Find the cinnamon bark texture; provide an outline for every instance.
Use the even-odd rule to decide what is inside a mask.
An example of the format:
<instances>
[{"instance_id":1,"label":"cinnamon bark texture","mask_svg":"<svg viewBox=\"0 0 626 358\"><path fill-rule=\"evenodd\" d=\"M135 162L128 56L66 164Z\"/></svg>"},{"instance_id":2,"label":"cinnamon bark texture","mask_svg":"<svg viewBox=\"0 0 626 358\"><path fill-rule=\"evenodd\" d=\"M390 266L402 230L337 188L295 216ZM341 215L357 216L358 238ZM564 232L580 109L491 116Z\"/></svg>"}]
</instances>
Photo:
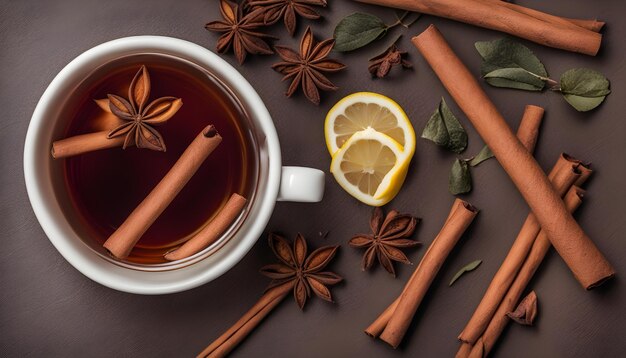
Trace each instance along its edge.
<instances>
[{"instance_id":1,"label":"cinnamon bark texture","mask_svg":"<svg viewBox=\"0 0 626 358\"><path fill-rule=\"evenodd\" d=\"M506 313L514 310L521 296L549 249L551 245L543 229L537 237L528 256L513 283L501 303L482 336L476 343L472 349L469 357L483 357L488 355L506 325L510 319ZM572 186L565 196L564 201L569 212L574 212L582 202L584 191L576 186Z\"/></svg>"},{"instance_id":2,"label":"cinnamon bark texture","mask_svg":"<svg viewBox=\"0 0 626 358\"><path fill-rule=\"evenodd\" d=\"M103 245L112 255L120 259L127 258L132 249L141 237L167 207L194 174L208 156L220 143L222 138L212 124L202 130L181 156L170 170L151 192L107 240Z\"/></svg>"},{"instance_id":3,"label":"cinnamon bark texture","mask_svg":"<svg viewBox=\"0 0 626 358\"><path fill-rule=\"evenodd\" d=\"M400 344L424 296L445 260L460 238L477 214L478 210L468 203L457 198L440 232L433 241L416 269L410 278L401 294L364 332L373 337L378 337L395 348Z\"/></svg>"},{"instance_id":4,"label":"cinnamon bark texture","mask_svg":"<svg viewBox=\"0 0 626 358\"><path fill-rule=\"evenodd\" d=\"M473 344L482 334L524 262L541 228L535 216L531 212L527 218L502 264L494 276L482 299L468 323L459 336L459 340ZM550 181L559 195L564 195L574 183L581 177L580 161L562 153L549 175Z\"/></svg>"},{"instance_id":5,"label":"cinnamon bark texture","mask_svg":"<svg viewBox=\"0 0 626 358\"><path fill-rule=\"evenodd\" d=\"M193 255L214 243L234 221L240 214L247 201L244 197L234 192L225 205L211 221L199 232L186 242L179 248L166 254L165 259L170 261L179 260Z\"/></svg>"},{"instance_id":6,"label":"cinnamon bark texture","mask_svg":"<svg viewBox=\"0 0 626 358\"><path fill-rule=\"evenodd\" d=\"M250 310L245 313L237 322L218 338L197 355L198 358L210 357L211 358L224 357L229 353L254 330L254 329L293 289L293 282L289 282L269 289Z\"/></svg>"},{"instance_id":7,"label":"cinnamon bark texture","mask_svg":"<svg viewBox=\"0 0 626 358\"><path fill-rule=\"evenodd\" d=\"M496 2L500 5L546 22L566 26L574 25L595 32L599 32L605 24L604 22L595 20L579 19L573 19L556 16L539 11L516 4L505 1L497 0L487 0Z\"/></svg>"},{"instance_id":8,"label":"cinnamon bark texture","mask_svg":"<svg viewBox=\"0 0 626 358\"><path fill-rule=\"evenodd\" d=\"M492 0L467 0L463 1L453 0L356 0L361 2L413 11L446 18L506 33L547 46L585 54L595 56L600 48L602 36L598 33L576 25L568 21L556 21L557 17L542 13L542 19L538 18L539 11L534 11L532 16L524 12L520 12L520 8L512 8L505 2L496 2ZM553 21L545 21L545 17L549 17Z\"/></svg>"},{"instance_id":9,"label":"cinnamon bark texture","mask_svg":"<svg viewBox=\"0 0 626 358\"><path fill-rule=\"evenodd\" d=\"M541 107L533 105L526 105L525 109L517 131L516 135L525 148L531 153L533 153L537 142L539 130L544 114L544 109Z\"/></svg>"},{"instance_id":10,"label":"cinnamon bark texture","mask_svg":"<svg viewBox=\"0 0 626 358\"><path fill-rule=\"evenodd\" d=\"M614 275L614 270L602 254L569 213L560 197L554 190L549 180L535 160L513 133L501 115L477 82L475 78L455 54L435 26L431 25L423 32L411 40L430 65L450 94L464 112L514 183L530 207L552 244L572 271L577 279L584 288L590 289Z\"/></svg>"}]
</instances>

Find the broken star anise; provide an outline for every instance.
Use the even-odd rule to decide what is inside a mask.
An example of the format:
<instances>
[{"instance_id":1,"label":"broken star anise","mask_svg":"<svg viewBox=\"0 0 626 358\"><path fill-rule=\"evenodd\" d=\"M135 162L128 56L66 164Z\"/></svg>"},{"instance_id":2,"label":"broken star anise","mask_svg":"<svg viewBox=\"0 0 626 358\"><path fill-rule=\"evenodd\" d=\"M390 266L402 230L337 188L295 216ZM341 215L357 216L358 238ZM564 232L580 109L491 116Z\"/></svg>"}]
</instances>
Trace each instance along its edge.
<instances>
[{"instance_id":1,"label":"broken star anise","mask_svg":"<svg viewBox=\"0 0 626 358\"><path fill-rule=\"evenodd\" d=\"M292 37L295 33L297 18L296 14L308 19L318 19L321 17L312 6L317 6L326 7L328 1L324 0L251 0L247 3L254 9L262 8L264 11L264 23L268 25L274 24L282 17L286 28Z\"/></svg>"},{"instance_id":2,"label":"broken star anise","mask_svg":"<svg viewBox=\"0 0 626 358\"><path fill-rule=\"evenodd\" d=\"M275 46L275 49L283 61L272 65L273 70L285 75L282 81L291 79L291 83L286 93L287 98L291 96L301 86L306 97L314 104L319 105L320 101L320 97L319 90L329 91L339 89L331 82L330 82L322 72L337 72L347 67L339 61L327 58L335 43L335 39L329 39L316 43L310 28L307 28L300 43L300 51L299 53L285 46Z\"/></svg>"},{"instance_id":3,"label":"broken star anise","mask_svg":"<svg viewBox=\"0 0 626 358\"><path fill-rule=\"evenodd\" d=\"M537 297L535 292L531 291L519 304L515 310L515 311L506 313L507 316L519 324L524 325L532 326L535 318L537 314Z\"/></svg>"},{"instance_id":4,"label":"broken star anise","mask_svg":"<svg viewBox=\"0 0 626 358\"><path fill-rule=\"evenodd\" d=\"M412 68L412 64L404 58L409 54L405 51L400 51L400 50L395 43L382 53L370 59L368 69L371 75L380 78L386 77L393 66L400 65L404 68Z\"/></svg>"},{"instance_id":5,"label":"broken star anise","mask_svg":"<svg viewBox=\"0 0 626 358\"><path fill-rule=\"evenodd\" d=\"M338 275L332 272L322 271L333 258L339 246L325 246L317 249L307 256L307 243L302 235L298 234L292 245L284 238L275 234L269 234L269 245L281 263L266 265L261 270L262 274L272 279L269 289L289 283L293 288L294 297L299 307L303 308L312 291L320 298L332 302L332 296L327 286L339 283L343 279Z\"/></svg>"},{"instance_id":6,"label":"broken star anise","mask_svg":"<svg viewBox=\"0 0 626 358\"><path fill-rule=\"evenodd\" d=\"M243 64L248 53L253 54L272 54L273 52L266 40L277 38L261 32L258 29L264 26L264 8L255 9L248 13L244 12L244 4L233 3L227 0L220 0L220 10L224 21L213 21L206 24L205 28L211 31L223 33L218 39L216 48L219 53L224 53L230 50L231 46L239 64Z\"/></svg>"},{"instance_id":7,"label":"broken star anise","mask_svg":"<svg viewBox=\"0 0 626 358\"><path fill-rule=\"evenodd\" d=\"M408 214L401 214L395 210L390 211L383 220L383 212L381 208L377 207L373 212L370 221L370 226L373 234L360 234L356 235L349 241L349 245L356 248L367 248L362 259L362 270L364 271L372 267L376 258L385 269L395 277L395 270L392 261L398 261L406 264L410 264L410 262L404 253L399 249L404 248L413 247L420 244L420 242L408 238L413 234L419 219Z\"/></svg>"},{"instance_id":8,"label":"broken star anise","mask_svg":"<svg viewBox=\"0 0 626 358\"><path fill-rule=\"evenodd\" d=\"M122 120L122 124L108 132L108 138L125 136L124 149L130 145L134 145L138 148L146 148L159 151L167 151L162 135L152 126L164 123L178 111L182 105L182 99L173 97L162 97L148 103L151 88L149 72L143 64L129 85L128 99L112 94L108 94L106 99L96 101L101 108L113 114Z\"/></svg>"}]
</instances>

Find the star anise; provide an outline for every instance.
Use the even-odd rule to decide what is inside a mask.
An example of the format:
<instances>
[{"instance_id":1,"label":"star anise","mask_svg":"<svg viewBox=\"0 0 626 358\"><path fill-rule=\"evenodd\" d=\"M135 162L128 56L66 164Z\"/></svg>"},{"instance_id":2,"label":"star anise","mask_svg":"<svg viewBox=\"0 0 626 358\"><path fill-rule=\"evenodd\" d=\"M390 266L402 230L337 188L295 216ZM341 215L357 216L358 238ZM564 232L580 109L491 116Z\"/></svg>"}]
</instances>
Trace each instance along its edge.
<instances>
[{"instance_id":1,"label":"star anise","mask_svg":"<svg viewBox=\"0 0 626 358\"><path fill-rule=\"evenodd\" d=\"M220 10L224 20L209 22L204 26L208 30L223 33L218 39L216 48L219 53L225 53L232 47L239 65L244 63L247 53L254 54L272 54L273 52L266 40L276 38L272 36L258 31L258 29L264 26L264 9L260 8L247 13L244 12L245 5L231 2L227 0L220 0Z\"/></svg>"},{"instance_id":2,"label":"star anise","mask_svg":"<svg viewBox=\"0 0 626 358\"><path fill-rule=\"evenodd\" d=\"M404 68L412 68L412 63L404 58L409 54L405 51L400 51L395 43L382 53L370 59L368 69L371 75L380 78L387 76L393 66L400 65Z\"/></svg>"},{"instance_id":3,"label":"star anise","mask_svg":"<svg viewBox=\"0 0 626 358\"><path fill-rule=\"evenodd\" d=\"M298 234L292 245L284 238L275 234L269 234L269 245L281 263L271 264L263 267L260 272L273 280L267 290L289 283L292 287L295 299L300 308L303 308L312 291L320 298L332 302L332 296L327 286L339 283L343 279L338 275L332 272L322 271L333 258L339 246L325 246L313 251L307 258L307 243L302 235Z\"/></svg>"},{"instance_id":4,"label":"star anise","mask_svg":"<svg viewBox=\"0 0 626 358\"><path fill-rule=\"evenodd\" d=\"M404 248L413 247L421 243L409 238L413 233L419 220L419 219L408 214L401 214L394 210L390 211L383 220L383 212L381 208L377 207L373 212L370 221L370 226L373 234L360 234L356 235L349 241L349 245L356 248L367 248L362 259L362 270L364 271L372 267L376 258L385 269L395 277L395 270L392 261L398 261L406 264L410 264L410 262L404 253L399 249Z\"/></svg>"},{"instance_id":5,"label":"star anise","mask_svg":"<svg viewBox=\"0 0 626 358\"><path fill-rule=\"evenodd\" d=\"M248 4L254 9L260 8L264 9L264 23L268 25L274 24L282 17L286 28L292 37L295 33L297 18L296 14L308 19L319 19L320 15L316 11L313 6L318 6L327 7L327 0L250 0Z\"/></svg>"},{"instance_id":6,"label":"star anise","mask_svg":"<svg viewBox=\"0 0 626 358\"><path fill-rule=\"evenodd\" d=\"M148 103L151 88L149 72L143 64L129 85L128 99L112 94L108 94L106 99L96 101L101 108L113 114L121 120L122 124L112 130L108 134L108 138L113 138L125 135L124 149L130 145L134 145L138 148L146 148L159 151L167 151L162 135L152 126L164 123L178 111L182 105L182 99L173 97L162 97Z\"/></svg>"},{"instance_id":7,"label":"star anise","mask_svg":"<svg viewBox=\"0 0 626 358\"><path fill-rule=\"evenodd\" d=\"M291 78L291 83L285 95L289 97L301 86L306 98L318 106L320 102L320 97L319 90L329 91L339 89L331 82L321 72L337 72L347 67L339 61L327 58L335 43L335 39L329 39L316 43L310 28L307 28L300 43L300 53L284 46L275 46L275 49L283 61L273 65L272 68L278 72L285 75L283 81Z\"/></svg>"}]
</instances>

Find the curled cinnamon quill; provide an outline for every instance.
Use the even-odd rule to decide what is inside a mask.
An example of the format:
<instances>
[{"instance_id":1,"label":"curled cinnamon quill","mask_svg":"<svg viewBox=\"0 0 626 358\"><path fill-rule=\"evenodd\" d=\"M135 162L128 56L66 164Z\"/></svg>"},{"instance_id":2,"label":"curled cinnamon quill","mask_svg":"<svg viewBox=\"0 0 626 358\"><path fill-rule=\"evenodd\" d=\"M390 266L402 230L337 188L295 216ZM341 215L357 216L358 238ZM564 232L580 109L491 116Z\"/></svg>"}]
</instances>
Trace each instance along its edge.
<instances>
[{"instance_id":1,"label":"curled cinnamon quill","mask_svg":"<svg viewBox=\"0 0 626 358\"><path fill-rule=\"evenodd\" d=\"M204 161L221 142L222 138L212 124L203 129L188 147L166 175L107 240L103 246L114 256L120 259L127 258L132 249L142 236L173 200L199 168Z\"/></svg>"},{"instance_id":2,"label":"curled cinnamon quill","mask_svg":"<svg viewBox=\"0 0 626 358\"><path fill-rule=\"evenodd\" d=\"M360 2L390 7L437 16L486 28L503 32L547 46L594 56L597 54L601 45L602 35L585 27L589 25L595 28L600 24L583 21L584 27L552 15L510 4L504 1L484 0L356 0Z\"/></svg>"},{"instance_id":3,"label":"curled cinnamon quill","mask_svg":"<svg viewBox=\"0 0 626 358\"><path fill-rule=\"evenodd\" d=\"M531 291L519 304L515 310L515 311L506 313L507 316L519 324L524 325L532 326L535 318L537 314L537 297L535 291Z\"/></svg>"}]
</instances>

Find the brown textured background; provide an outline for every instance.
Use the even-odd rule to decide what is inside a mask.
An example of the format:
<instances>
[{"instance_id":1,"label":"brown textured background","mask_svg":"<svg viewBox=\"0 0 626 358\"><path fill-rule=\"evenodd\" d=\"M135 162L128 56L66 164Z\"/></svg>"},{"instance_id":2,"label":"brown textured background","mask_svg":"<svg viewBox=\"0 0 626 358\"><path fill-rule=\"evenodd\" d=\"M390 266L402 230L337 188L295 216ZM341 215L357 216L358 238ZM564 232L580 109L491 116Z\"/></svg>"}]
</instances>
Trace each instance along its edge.
<instances>
[{"instance_id":1,"label":"brown textured background","mask_svg":"<svg viewBox=\"0 0 626 358\"><path fill-rule=\"evenodd\" d=\"M55 251L37 222L27 198L22 169L23 143L31 115L41 94L59 70L80 53L102 42L125 36L149 34L179 37L213 49L217 36L204 30L204 23L219 17L216 0L1 1L0 7L0 235L2 251L0 262L0 356L142 356L161 357L194 355L226 329L257 300L268 281L256 272L261 265L274 261L264 237L234 269L213 282L187 292L163 296L140 296L117 292L90 281L71 266ZM444 265L417 314L402 347L395 351L361 332L400 291L413 267L400 266L395 280L381 269L362 274L359 267L362 252L346 246L351 234L368 229L367 221L371 209L351 198L328 176L325 200L318 204L279 203L267 228L292 237L300 230L315 247L332 242L343 244L332 269L345 277L345 282L332 290L337 304L332 305L313 298L302 313L290 299L281 304L235 352L234 356L302 357L391 356L451 357L457 349L456 337L477 304L527 214L527 207L501 168L492 160L473 171L474 191L463 197L481 209L480 215ZM576 218L617 269L618 279L592 292L584 292L559 257L550 253L530 286L538 293L540 314L535 328L509 326L494 353L502 357L619 357L626 351L626 290L622 281L626 270L625 214L626 130L623 84L626 79L624 3L619 1L519 1L524 5L569 17L597 17L608 22L602 51L594 58L525 43L539 56L553 78L573 67L589 67L602 71L611 81L612 94L598 109L586 114L577 113L557 93L533 93L484 87L512 127L516 127L526 103L546 107L546 115L535 157L544 168L550 168L561 150L592 162L597 171L587 187L589 192ZM383 93L397 100L405 109L419 134L442 95L446 98L469 132L468 157L482 148L482 142L409 41L409 37L435 22L467 66L478 76L480 60L472 45L475 41L495 39L498 33L424 15L405 35L400 45L409 51L416 70L396 72L387 80L371 80L366 71L366 60L384 49L402 29L396 28L384 39L358 52L335 56L350 66L348 70L331 77L342 89L324 97L318 109L300 95L286 100L280 75L268 68L277 57L253 57L242 67L236 66L257 90L273 115L282 145L284 165L313 166L327 171L330 161L323 139L323 118L334 102L351 92L365 90ZM417 264L442 223L454 198L447 191L447 175L454 156L419 138L416 155L402 192L389 206L423 217L416 236L425 246L408 252L410 259ZM330 36L338 19L356 10L374 13L392 22L394 11L345 1L331 0L322 22L300 22L296 38L290 38L280 24L273 29L283 44L295 45L307 25L311 23L318 38ZM446 284L458 269L476 258L485 261L476 271L461 278L452 288ZM331 231L327 239L319 239L318 231ZM224 57L234 64L232 55Z\"/></svg>"}]
</instances>

